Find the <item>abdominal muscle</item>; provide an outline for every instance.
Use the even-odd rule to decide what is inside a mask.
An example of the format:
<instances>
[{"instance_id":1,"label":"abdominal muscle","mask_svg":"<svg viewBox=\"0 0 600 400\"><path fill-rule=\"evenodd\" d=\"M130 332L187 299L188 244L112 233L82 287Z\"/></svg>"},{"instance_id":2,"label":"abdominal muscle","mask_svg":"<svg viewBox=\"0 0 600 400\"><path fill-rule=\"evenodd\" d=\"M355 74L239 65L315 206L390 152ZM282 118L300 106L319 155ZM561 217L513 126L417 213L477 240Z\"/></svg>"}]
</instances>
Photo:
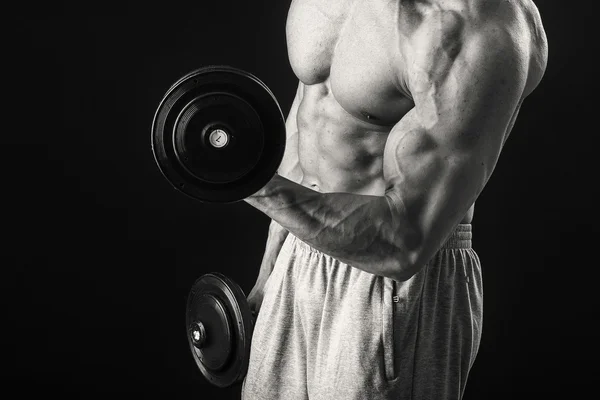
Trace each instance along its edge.
<instances>
[{"instance_id":1,"label":"abdominal muscle","mask_svg":"<svg viewBox=\"0 0 600 400\"><path fill-rule=\"evenodd\" d=\"M326 82L313 85L305 85L302 100L299 104L297 112L298 144L298 157L303 176L300 183L304 186L323 193L338 192L377 196L384 196L386 189L386 184L383 174L383 154L387 138L393 125L381 125L370 121L361 115L355 115L345 110L336 100L329 86ZM475 206L472 206L460 223L471 223Z\"/></svg>"}]
</instances>

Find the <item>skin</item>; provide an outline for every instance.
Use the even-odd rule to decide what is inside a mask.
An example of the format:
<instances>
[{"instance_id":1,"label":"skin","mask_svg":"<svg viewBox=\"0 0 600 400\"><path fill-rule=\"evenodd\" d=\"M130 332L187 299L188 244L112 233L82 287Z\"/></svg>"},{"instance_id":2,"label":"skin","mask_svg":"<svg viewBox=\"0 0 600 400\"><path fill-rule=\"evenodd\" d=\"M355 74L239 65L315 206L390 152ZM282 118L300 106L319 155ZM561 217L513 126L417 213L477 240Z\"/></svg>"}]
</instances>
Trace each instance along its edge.
<instances>
[{"instance_id":1,"label":"skin","mask_svg":"<svg viewBox=\"0 0 600 400\"><path fill-rule=\"evenodd\" d=\"M427 263L459 223L472 223L475 200L491 176L523 101L541 81L547 63L547 41L536 6L529 0L431 0L293 0L288 14L287 39L290 63L300 83L286 123L288 141L283 161L275 177L262 189L245 201L272 219L264 257L257 282L248 299L255 312L260 308L263 287L272 270L278 253L288 232L315 248L355 268L400 281L408 280Z\"/></svg>"}]
</instances>

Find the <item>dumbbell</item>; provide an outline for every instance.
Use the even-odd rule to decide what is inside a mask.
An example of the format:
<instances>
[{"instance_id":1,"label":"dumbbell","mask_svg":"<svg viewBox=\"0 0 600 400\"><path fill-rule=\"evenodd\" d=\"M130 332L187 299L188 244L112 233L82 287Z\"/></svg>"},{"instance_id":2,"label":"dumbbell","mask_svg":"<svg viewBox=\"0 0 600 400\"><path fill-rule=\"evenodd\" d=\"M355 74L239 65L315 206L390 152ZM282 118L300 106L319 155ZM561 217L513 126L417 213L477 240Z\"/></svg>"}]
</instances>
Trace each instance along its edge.
<instances>
[{"instance_id":1,"label":"dumbbell","mask_svg":"<svg viewBox=\"0 0 600 400\"><path fill-rule=\"evenodd\" d=\"M238 285L221 273L210 273L202 276L195 282L188 296L186 311L186 318L187 336L189 347L195 362L202 375L212 384L221 387L227 387L242 382L247 372L250 354L250 347L254 323L254 319L244 293Z\"/></svg>"},{"instance_id":2,"label":"dumbbell","mask_svg":"<svg viewBox=\"0 0 600 400\"><path fill-rule=\"evenodd\" d=\"M200 201L214 203L227 203L241 200L258 191L273 177L282 160L286 141L285 120L275 96L264 83L251 73L229 66L208 66L191 72L184 76L169 88L159 104L152 123L152 149L156 163L164 176L175 188Z\"/></svg>"}]
</instances>

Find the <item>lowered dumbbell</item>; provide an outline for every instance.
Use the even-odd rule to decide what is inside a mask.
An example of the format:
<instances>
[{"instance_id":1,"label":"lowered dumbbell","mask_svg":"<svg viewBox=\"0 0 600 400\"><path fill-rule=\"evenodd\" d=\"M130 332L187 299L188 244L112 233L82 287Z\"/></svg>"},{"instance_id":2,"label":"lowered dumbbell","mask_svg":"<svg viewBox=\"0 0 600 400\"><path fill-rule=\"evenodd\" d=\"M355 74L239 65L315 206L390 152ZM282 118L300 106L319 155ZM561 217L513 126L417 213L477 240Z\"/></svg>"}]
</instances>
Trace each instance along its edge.
<instances>
[{"instance_id":1,"label":"lowered dumbbell","mask_svg":"<svg viewBox=\"0 0 600 400\"><path fill-rule=\"evenodd\" d=\"M283 157L285 146L285 121L277 100L265 84L250 73L229 66L209 66L192 72L179 79L165 94L155 114L152 126L152 150L160 171L173 186L187 195L204 202L232 202L244 199L262 188L274 175Z\"/></svg>"},{"instance_id":2,"label":"lowered dumbbell","mask_svg":"<svg viewBox=\"0 0 600 400\"><path fill-rule=\"evenodd\" d=\"M226 387L243 381L247 372L250 353L250 347L254 323L254 318L242 289L234 281L219 273L211 273L202 276L194 283L188 297L186 312L186 321L188 341L193 358L200 371L209 382L220 387Z\"/></svg>"}]
</instances>

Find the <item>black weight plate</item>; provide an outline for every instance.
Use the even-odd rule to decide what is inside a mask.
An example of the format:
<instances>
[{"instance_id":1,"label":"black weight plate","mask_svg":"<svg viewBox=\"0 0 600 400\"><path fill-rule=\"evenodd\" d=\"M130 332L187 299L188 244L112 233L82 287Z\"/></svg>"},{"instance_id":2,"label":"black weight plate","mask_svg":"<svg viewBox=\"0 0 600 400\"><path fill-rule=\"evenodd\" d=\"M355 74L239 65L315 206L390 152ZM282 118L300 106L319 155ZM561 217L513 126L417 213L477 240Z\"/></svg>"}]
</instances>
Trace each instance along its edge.
<instances>
[{"instance_id":1,"label":"black weight plate","mask_svg":"<svg viewBox=\"0 0 600 400\"><path fill-rule=\"evenodd\" d=\"M186 323L188 342L194 359L201 372L210 383L220 387L226 387L242 381L246 374L248 366L253 325L252 315L244 293L236 283L220 273L211 273L202 276L194 283L188 297L186 312ZM197 327L202 324L205 335L205 339L198 345Z\"/></svg>"},{"instance_id":2,"label":"black weight plate","mask_svg":"<svg viewBox=\"0 0 600 400\"><path fill-rule=\"evenodd\" d=\"M189 326L188 333L193 341L196 352L196 356L206 369L212 371L220 371L230 360L234 339L232 336L232 324L229 307L213 294L207 293L197 298L193 306L195 311L196 321ZM204 339L201 345L197 345L195 338L197 329L204 330Z\"/></svg>"},{"instance_id":3,"label":"black weight plate","mask_svg":"<svg viewBox=\"0 0 600 400\"><path fill-rule=\"evenodd\" d=\"M250 73L229 66L209 66L189 73L177 81L165 94L155 114L152 126L152 148L155 159L162 173L173 186L191 197L206 202L232 202L244 199L264 186L274 175L281 161L285 147L285 120L275 97L264 83ZM224 148L216 148L207 144L210 133L217 129L225 131L229 140Z\"/></svg>"},{"instance_id":4,"label":"black weight plate","mask_svg":"<svg viewBox=\"0 0 600 400\"><path fill-rule=\"evenodd\" d=\"M262 125L259 117L250 105L238 97L225 93L215 93L195 99L182 110L175 124L174 143L175 153L181 165L191 174L204 183L229 183L238 181L255 167L263 154L264 139L262 133ZM220 130L228 133L223 147L215 147L210 144L209 133L215 130Z\"/></svg>"}]
</instances>

